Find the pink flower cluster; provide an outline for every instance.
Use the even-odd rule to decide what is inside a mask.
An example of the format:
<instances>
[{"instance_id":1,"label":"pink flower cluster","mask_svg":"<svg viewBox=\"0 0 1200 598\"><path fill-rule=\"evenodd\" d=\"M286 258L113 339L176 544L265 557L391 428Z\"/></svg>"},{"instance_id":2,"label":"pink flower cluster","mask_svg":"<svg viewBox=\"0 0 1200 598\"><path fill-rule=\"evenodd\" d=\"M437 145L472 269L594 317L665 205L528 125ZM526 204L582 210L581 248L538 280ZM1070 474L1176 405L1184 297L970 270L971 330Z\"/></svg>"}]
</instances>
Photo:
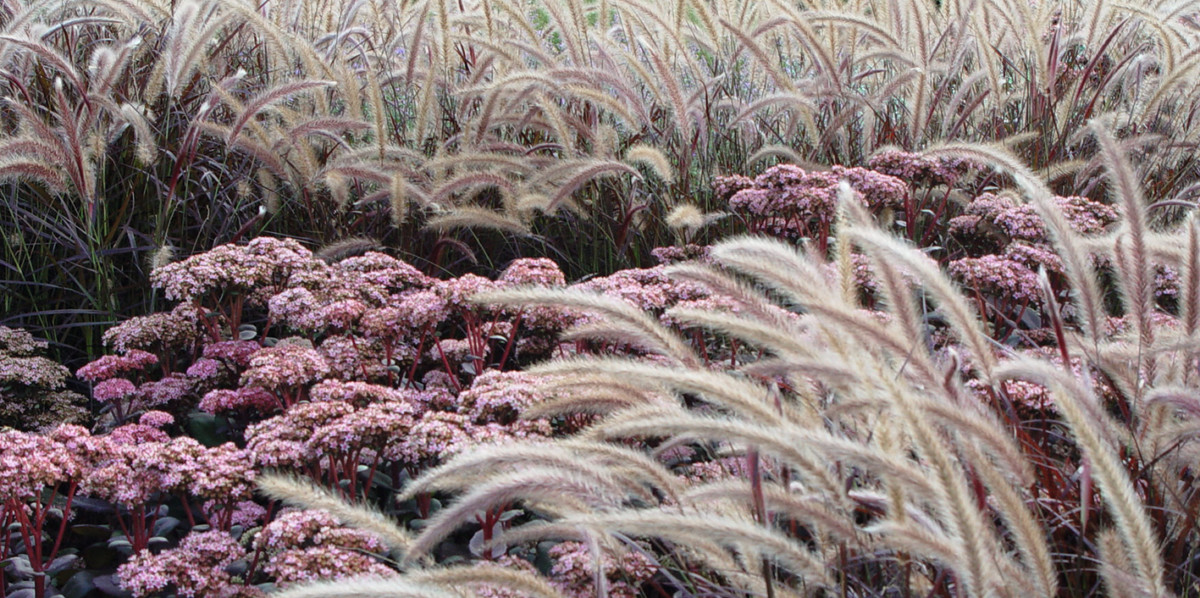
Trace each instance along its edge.
<instances>
[{"instance_id":1,"label":"pink flower cluster","mask_svg":"<svg viewBox=\"0 0 1200 598\"><path fill-rule=\"evenodd\" d=\"M385 553L387 549L380 539L370 532L342 527L328 512L317 510L293 511L283 512L254 536L253 547L270 555L265 571L274 576L278 585L284 586L296 583L367 575L388 576L397 573L372 555Z\"/></svg>"},{"instance_id":2,"label":"pink flower cluster","mask_svg":"<svg viewBox=\"0 0 1200 598\"><path fill-rule=\"evenodd\" d=\"M236 389L218 389L207 392L197 406L200 411L214 414L227 412L270 413L278 408L278 401L274 395L263 389L255 387L241 387Z\"/></svg>"},{"instance_id":3,"label":"pink flower cluster","mask_svg":"<svg viewBox=\"0 0 1200 598\"><path fill-rule=\"evenodd\" d=\"M441 462L473 445L485 443L497 443L537 436L544 437L549 435L551 431L546 421L520 422L506 426L494 423L475 425L468 414L444 411L427 411L416 421L402 440L394 443L385 449L384 456L388 459L403 463L413 472Z\"/></svg>"},{"instance_id":4,"label":"pink flower cluster","mask_svg":"<svg viewBox=\"0 0 1200 598\"><path fill-rule=\"evenodd\" d=\"M238 290L248 291L283 284L294 269L309 267L315 263L311 252L294 240L259 237L242 246L232 244L219 246L211 250L159 268L151 272L151 282L155 287L163 289L166 297L171 300L194 301L207 294Z\"/></svg>"},{"instance_id":5,"label":"pink flower cluster","mask_svg":"<svg viewBox=\"0 0 1200 598\"><path fill-rule=\"evenodd\" d=\"M357 273L357 280L370 286L380 288L386 292L392 294L415 288L426 288L432 285L434 280L407 263L378 252L369 252L364 255L350 258L338 262L337 266L341 271Z\"/></svg>"},{"instance_id":6,"label":"pink flower cluster","mask_svg":"<svg viewBox=\"0 0 1200 598\"><path fill-rule=\"evenodd\" d=\"M199 340L202 334L201 322L206 317L194 304L184 303L169 312L162 312L131 318L107 330L103 335L104 342L119 353L126 354L134 350L144 350L160 354L177 350L189 348Z\"/></svg>"},{"instance_id":7,"label":"pink flower cluster","mask_svg":"<svg viewBox=\"0 0 1200 598\"><path fill-rule=\"evenodd\" d=\"M1038 243L1048 242L1045 225L1033 205L1019 204L1009 196L984 193L973 200L966 208L963 215L950 219L950 232L964 236L978 236L987 234L989 226L1009 239ZM1110 206L1077 196L1059 197L1053 198L1072 228L1078 232L1087 234L1100 232L1119 218L1117 212Z\"/></svg>"},{"instance_id":8,"label":"pink flower cluster","mask_svg":"<svg viewBox=\"0 0 1200 598\"><path fill-rule=\"evenodd\" d=\"M80 378L92 382L96 382L127 375L141 373L145 370L158 364L158 359L156 355L142 350L132 349L121 355L105 355L80 368L75 374Z\"/></svg>"},{"instance_id":9,"label":"pink flower cluster","mask_svg":"<svg viewBox=\"0 0 1200 598\"><path fill-rule=\"evenodd\" d=\"M463 391L458 398L459 408L469 415L474 423L479 424L493 423L510 424L515 422L522 411L543 398L536 385L538 380L534 377L520 372L503 372L491 370L475 378L471 387Z\"/></svg>"},{"instance_id":10,"label":"pink flower cluster","mask_svg":"<svg viewBox=\"0 0 1200 598\"><path fill-rule=\"evenodd\" d=\"M640 552L629 550L615 556L603 550L598 560L586 544L569 541L557 544L549 550L549 556L555 561L550 572L551 583L570 598L589 598L596 595L596 574L597 565L609 586L607 595L622 598L635 598L640 595L640 586L657 572L658 568L656 564Z\"/></svg>"},{"instance_id":11,"label":"pink flower cluster","mask_svg":"<svg viewBox=\"0 0 1200 598\"><path fill-rule=\"evenodd\" d=\"M165 425L172 420L168 414L152 411L143 415L141 423L129 424L117 428L107 435L92 435L85 429L78 426L61 426L46 437L46 441L61 447L72 460L72 476L79 482L81 491L88 495L130 507L140 507L150 502L158 493L182 491L198 497L225 502L247 500L252 495L253 481L257 474L249 453L229 443L209 449L190 437L170 438L154 424Z\"/></svg>"},{"instance_id":12,"label":"pink flower cluster","mask_svg":"<svg viewBox=\"0 0 1200 598\"><path fill-rule=\"evenodd\" d=\"M521 258L513 261L501 274L496 281L502 285L527 285L550 286L564 286L566 282L565 277L558 265L552 260L545 258Z\"/></svg>"},{"instance_id":13,"label":"pink flower cluster","mask_svg":"<svg viewBox=\"0 0 1200 598\"><path fill-rule=\"evenodd\" d=\"M347 403L336 401L323 401L311 403L301 403L291 406L282 414L249 426L246 430L247 447L262 467L288 467L301 468L314 462L320 454L308 443L317 429L353 411L353 407Z\"/></svg>"},{"instance_id":14,"label":"pink flower cluster","mask_svg":"<svg viewBox=\"0 0 1200 598\"><path fill-rule=\"evenodd\" d=\"M14 430L2 430L0 434L0 505L7 501L23 501L33 498L40 498L44 488L52 488L63 482L80 477L81 466L78 456L65 445L52 437Z\"/></svg>"},{"instance_id":15,"label":"pink flower cluster","mask_svg":"<svg viewBox=\"0 0 1200 598\"><path fill-rule=\"evenodd\" d=\"M215 377L217 372L205 372L204 367L216 362L199 361L190 368L188 374L173 372L157 380L144 380L148 375L147 369L159 363L159 357L141 349L131 349L119 355L105 355L84 366L77 371L77 377L93 382L92 395L97 402L115 404L114 415L118 424L127 416L137 410L166 405L178 405L194 396L203 378Z\"/></svg>"},{"instance_id":16,"label":"pink flower cluster","mask_svg":"<svg viewBox=\"0 0 1200 598\"><path fill-rule=\"evenodd\" d=\"M117 575L121 586L138 598L162 595L168 591L183 597L226 598L257 598L266 595L261 591L233 577L227 570L234 562L247 558L246 550L226 532L215 530L190 534L183 539L178 547L155 554L143 549L118 568Z\"/></svg>"},{"instance_id":17,"label":"pink flower cluster","mask_svg":"<svg viewBox=\"0 0 1200 598\"><path fill-rule=\"evenodd\" d=\"M901 179L915 185L933 186L940 185L953 185L968 173L973 167L972 163L966 160L957 158L933 158L898 150L888 150L877 153L868 160L868 167L877 172Z\"/></svg>"},{"instance_id":18,"label":"pink flower cluster","mask_svg":"<svg viewBox=\"0 0 1200 598\"><path fill-rule=\"evenodd\" d=\"M1180 278L1176 269L1164 265L1160 265L1155 267L1154 290L1155 297L1176 297L1180 294L1181 284Z\"/></svg>"},{"instance_id":19,"label":"pink flower cluster","mask_svg":"<svg viewBox=\"0 0 1200 598\"><path fill-rule=\"evenodd\" d=\"M521 374L486 372L476 379L482 381L461 395L457 404L444 389L433 388L422 391L391 388L362 382L327 380L314 387L312 393L313 402L294 405L282 414L249 427L246 432L248 447L259 464L266 467L292 467L320 475L353 475L358 464L374 464L380 458L401 463L415 471L429 464L437 462L475 442L491 442L532 435L549 435L550 429L546 422L516 422L517 410L537 398L530 381ZM455 407L463 412L443 411Z\"/></svg>"},{"instance_id":20,"label":"pink flower cluster","mask_svg":"<svg viewBox=\"0 0 1200 598\"><path fill-rule=\"evenodd\" d=\"M1032 244L1021 242L1012 242L1003 250L1003 256L1021 264L1035 272L1040 268L1044 267L1049 273L1060 274L1065 270L1061 257L1045 244Z\"/></svg>"},{"instance_id":21,"label":"pink flower cluster","mask_svg":"<svg viewBox=\"0 0 1200 598\"><path fill-rule=\"evenodd\" d=\"M301 342L281 342L275 346L262 349L254 353L250 359L248 367L241 377L241 383L246 386L256 387L271 391L277 391L301 387L323 379L329 372L329 366L322 354Z\"/></svg>"},{"instance_id":22,"label":"pink flower cluster","mask_svg":"<svg viewBox=\"0 0 1200 598\"><path fill-rule=\"evenodd\" d=\"M830 171L808 171L792 164L782 164L770 168L747 185L745 177L717 177L717 190L734 191L728 198L730 208L746 217L752 230L786 238L797 238L807 236L823 238L835 215L839 181L845 180L858 192L869 207L874 210L902 207L909 192L909 186L901 179L864 168L835 166Z\"/></svg>"},{"instance_id":23,"label":"pink flower cluster","mask_svg":"<svg viewBox=\"0 0 1200 598\"><path fill-rule=\"evenodd\" d=\"M947 267L950 274L961 280L970 288L978 290L988 295L994 294L1021 302L1035 302L1039 300L1039 285L1036 273L1022 263L1004 256L988 254L978 258L963 258L949 263Z\"/></svg>"},{"instance_id":24,"label":"pink flower cluster","mask_svg":"<svg viewBox=\"0 0 1200 598\"><path fill-rule=\"evenodd\" d=\"M592 290L621 299L643 310L657 312L672 306L681 301L698 299L708 296L709 292L699 285L675 280L668 276L663 265L646 269L626 269L605 277L595 278L575 286L582 289Z\"/></svg>"},{"instance_id":25,"label":"pink flower cluster","mask_svg":"<svg viewBox=\"0 0 1200 598\"><path fill-rule=\"evenodd\" d=\"M161 379L143 383L138 389L138 408L147 408L181 403L194 396L196 388L196 380L186 374L176 373L171 373Z\"/></svg>"},{"instance_id":26,"label":"pink flower cluster","mask_svg":"<svg viewBox=\"0 0 1200 598\"><path fill-rule=\"evenodd\" d=\"M87 415L82 405L83 397L75 393L64 390L69 372L67 368L39 354L48 345L43 341L36 340L26 331L0 326L0 427L9 426L24 429L44 429L60 423L83 421Z\"/></svg>"},{"instance_id":27,"label":"pink flower cluster","mask_svg":"<svg viewBox=\"0 0 1200 598\"><path fill-rule=\"evenodd\" d=\"M587 545L573 541L557 543L547 552L553 563L549 572L549 583L569 598L591 598L597 595L596 576L598 565L607 585L607 595L619 598L635 598L642 595L640 591L641 585L655 575L659 567L655 563L640 552L629 550L618 555L602 550L597 559ZM480 561L475 565L482 567L498 567L537 574L539 570L529 560L509 554L505 554L491 561ZM524 595L507 588L488 586L474 588L476 594L484 598L520 598Z\"/></svg>"},{"instance_id":28,"label":"pink flower cluster","mask_svg":"<svg viewBox=\"0 0 1200 598\"><path fill-rule=\"evenodd\" d=\"M21 329L16 329L5 326L0 326L0 353L18 356L25 356L32 355L47 348L48 342L34 338L28 331Z\"/></svg>"},{"instance_id":29,"label":"pink flower cluster","mask_svg":"<svg viewBox=\"0 0 1200 598\"><path fill-rule=\"evenodd\" d=\"M64 367L46 358L37 356L27 357L14 356L8 353L0 353L0 383L53 388L59 388L65 384L68 370Z\"/></svg>"},{"instance_id":30,"label":"pink flower cluster","mask_svg":"<svg viewBox=\"0 0 1200 598\"><path fill-rule=\"evenodd\" d=\"M516 342L515 352L544 353L549 345L541 340L563 330L569 321L560 310L541 308L517 311L492 308L474 303L470 297L492 289L527 284L564 285L563 272L549 259L517 259L495 281L471 274L447 280L436 280L420 274L408 264L374 252L328 265L321 262L314 266L295 270L282 289L265 299L273 323L311 339L323 353L333 375L346 380L354 379L395 381L397 372L387 368L406 363L410 372L438 367L457 373L460 366L471 364L461 371L470 375L485 369L474 361L489 357L506 358L514 354L513 347L492 353L493 345L506 346ZM520 340L514 338L518 322L524 324Z\"/></svg>"},{"instance_id":31,"label":"pink flower cluster","mask_svg":"<svg viewBox=\"0 0 1200 598\"><path fill-rule=\"evenodd\" d=\"M651 250L651 255L662 265L667 265L692 261L708 261L709 257L710 247L690 243L685 245L677 246L659 247Z\"/></svg>"}]
</instances>

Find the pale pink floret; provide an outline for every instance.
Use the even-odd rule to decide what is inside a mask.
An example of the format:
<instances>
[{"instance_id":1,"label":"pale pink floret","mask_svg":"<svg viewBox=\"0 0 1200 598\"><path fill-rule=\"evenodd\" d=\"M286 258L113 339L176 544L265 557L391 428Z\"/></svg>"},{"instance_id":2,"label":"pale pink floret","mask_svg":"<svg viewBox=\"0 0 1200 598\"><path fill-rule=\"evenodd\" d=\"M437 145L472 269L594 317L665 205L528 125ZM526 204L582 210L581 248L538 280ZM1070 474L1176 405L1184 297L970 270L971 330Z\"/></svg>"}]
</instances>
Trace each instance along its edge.
<instances>
[{"instance_id":1,"label":"pale pink floret","mask_svg":"<svg viewBox=\"0 0 1200 598\"><path fill-rule=\"evenodd\" d=\"M226 501L235 500L247 500L253 495L254 483L257 473L252 454L247 450L238 448L231 442L219 446L207 448L201 452L195 460L195 468L189 480L189 491L195 496L206 499Z\"/></svg>"},{"instance_id":2,"label":"pale pink floret","mask_svg":"<svg viewBox=\"0 0 1200 598\"><path fill-rule=\"evenodd\" d=\"M0 353L6 353L16 356L28 356L48 348L48 341L37 339L30 333L23 329L0 326Z\"/></svg>"},{"instance_id":3,"label":"pale pink floret","mask_svg":"<svg viewBox=\"0 0 1200 598\"><path fill-rule=\"evenodd\" d=\"M275 517L276 518L255 536L253 545L256 550L281 550L311 543L321 530L339 526L338 521L329 512L322 510L308 510L286 509Z\"/></svg>"},{"instance_id":4,"label":"pale pink floret","mask_svg":"<svg viewBox=\"0 0 1200 598\"><path fill-rule=\"evenodd\" d=\"M985 222L993 224L1002 233L1012 239L1037 243L1049 241L1048 232L1042 219L1033 205L1017 203L1012 197L984 192L966 207L964 215L951 219L950 231L957 234L979 234L978 226ZM1077 196L1055 196L1054 201L1072 229L1079 233L1088 234L1100 232L1119 218L1117 212L1110 206Z\"/></svg>"},{"instance_id":5,"label":"pale pink floret","mask_svg":"<svg viewBox=\"0 0 1200 598\"><path fill-rule=\"evenodd\" d=\"M706 262L710 261L710 247L693 244L688 244L680 246L659 247L651 250L651 255L662 265L668 265L678 263L693 261L699 261Z\"/></svg>"},{"instance_id":6,"label":"pale pink floret","mask_svg":"<svg viewBox=\"0 0 1200 598\"><path fill-rule=\"evenodd\" d=\"M164 491L189 491L197 475L205 467L201 461L208 449L191 437L181 436L163 444L159 453L149 458L135 457L135 462L141 469L158 472Z\"/></svg>"},{"instance_id":7,"label":"pale pink floret","mask_svg":"<svg viewBox=\"0 0 1200 598\"><path fill-rule=\"evenodd\" d=\"M318 454L313 451L308 443L316 429L353 412L353 406L339 401L321 401L312 403L301 403L293 406L282 414L250 426L246 430L247 447L259 464L266 467L299 466L306 464L317 458Z\"/></svg>"},{"instance_id":8,"label":"pale pink floret","mask_svg":"<svg viewBox=\"0 0 1200 598\"><path fill-rule=\"evenodd\" d=\"M443 370L439 369L428 371L422 379L422 383L425 387L426 391L438 391L442 394L432 398L437 402L441 403L452 404L454 397L448 393L455 389L456 383L450 375ZM447 399L449 400L443 401L437 399Z\"/></svg>"},{"instance_id":9,"label":"pale pink floret","mask_svg":"<svg viewBox=\"0 0 1200 598\"><path fill-rule=\"evenodd\" d=\"M387 373L387 364L383 363L384 350L382 344L376 339L366 339L349 335L335 335L327 337L321 344L319 350L329 368L328 375L342 380L363 379L373 380L385 377ZM413 351L405 345L393 347L392 358L404 359Z\"/></svg>"},{"instance_id":10,"label":"pale pink floret","mask_svg":"<svg viewBox=\"0 0 1200 598\"><path fill-rule=\"evenodd\" d=\"M684 300L697 299L710 294L702 287L692 283L675 281L668 276L664 267L658 266L653 268L621 270L609 276L592 279L575 287L587 290L595 290L607 295L619 298L643 310L662 310Z\"/></svg>"},{"instance_id":11,"label":"pale pink floret","mask_svg":"<svg viewBox=\"0 0 1200 598\"><path fill-rule=\"evenodd\" d=\"M377 559L356 551L333 545L320 545L306 548L286 550L272 557L263 570L275 577L277 586L286 587L290 584L364 576L382 576L397 575L396 571L383 564Z\"/></svg>"},{"instance_id":12,"label":"pale pink floret","mask_svg":"<svg viewBox=\"0 0 1200 598\"><path fill-rule=\"evenodd\" d=\"M524 439L546 439L554 432L548 421L543 419L536 420L520 420L507 424L502 424L490 422L484 424L474 425L470 428L471 440L476 444L502 444Z\"/></svg>"},{"instance_id":13,"label":"pale pink floret","mask_svg":"<svg viewBox=\"0 0 1200 598\"><path fill-rule=\"evenodd\" d=\"M1009 244L1004 250L1004 256L1022 264L1035 272L1043 266L1049 273L1063 273L1064 267L1060 256L1049 247L1042 244L1030 244L1019 242Z\"/></svg>"},{"instance_id":14,"label":"pale pink floret","mask_svg":"<svg viewBox=\"0 0 1200 598\"><path fill-rule=\"evenodd\" d=\"M372 404L347 414L315 429L306 443L307 450L314 454L321 455L353 454L365 448L380 449L388 445L399 441L413 427L417 416L415 408L407 402L395 401L386 401Z\"/></svg>"},{"instance_id":15,"label":"pale pink floret","mask_svg":"<svg viewBox=\"0 0 1200 598\"><path fill-rule=\"evenodd\" d=\"M398 307L392 306L387 306L367 311L360 320L360 328L363 335L371 339L379 339L391 342L408 339L412 336L414 331L406 323L408 314Z\"/></svg>"},{"instance_id":16,"label":"pale pink floret","mask_svg":"<svg viewBox=\"0 0 1200 598\"><path fill-rule=\"evenodd\" d=\"M80 491L84 494L126 506L143 505L153 494L164 489L162 453L167 443L165 436L161 431L137 424L116 429L122 431L102 436L89 436L73 435L69 443L80 464Z\"/></svg>"},{"instance_id":17,"label":"pale pink floret","mask_svg":"<svg viewBox=\"0 0 1200 598\"><path fill-rule=\"evenodd\" d=\"M406 401L411 391L406 391L370 383L358 381L345 381L328 379L320 382L312 387L310 391L310 400L315 401L343 401L360 408L373 403L393 401L399 402Z\"/></svg>"},{"instance_id":18,"label":"pale pink floret","mask_svg":"<svg viewBox=\"0 0 1200 598\"><path fill-rule=\"evenodd\" d=\"M384 456L390 459L404 462L410 465L419 466L443 461L471 445L473 428L467 415L440 411L427 411L415 423L406 436L386 449Z\"/></svg>"},{"instance_id":19,"label":"pale pink floret","mask_svg":"<svg viewBox=\"0 0 1200 598\"><path fill-rule=\"evenodd\" d=\"M170 437L159 428L139 423L118 426L108 434L107 438L113 442L134 446L154 442L161 443L169 441Z\"/></svg>"},{"instance_id":20,"label":"pale pink floret","mask_svg":"<svg viewBox=\"0 0 1200 598\"><path fill-rule=\"evenodd\" d=\"M449 316L450 307L446 300L436 292L428 290L420 290L403 293L395 297L391 304L403 314L397 323L414 332L418 332L428 326L435 326Z\"/></svg>"},{"instance_id":21,"label":"pale pink floret","mask_svg":"<svg viewBox=\"0 0 1200 598\"><path fill-rule=\"evenodd\" d=\"M319 328L332 328L340 330L346 330L352 327L368 308L362 301L351 299L333 302L318 309L315 317Z\"/></svg>"},{"instance_id":22,"label":"pale pink floret","mask_svg":"<svg viewBox=\"0 0 1200 598\"><path fill-rule=\"evenodd\" d=\"M1179 294L1181 286L1181 281L1177 270L1168 266L1158 266L1155 268L1154 289L1154 293L1156 297L1175 297Z\"/></svg>"},{"instance_id":23,"label":"pale pink floret","mask_svg":"<svg viewBox=\"0 0 1200 598\"><path fill-rule=\"evenodd\" d=\"M382 287L393 293L414 288L427 288L434 284L435 280L424 274L408 263L377 252L369 252L361 256L348 258L337 263L335 269L359 274L358 278L375 286Z\"/></svg>"},{"instance_id":24,"label":"pale pink floret","mask_svg":"<svg viewBox=\"0 0 1200 598\"><path fill-rule=\"evenodd\" d=\"M835 215L839 184L844 180L861 195L868 207L874 210L902 207L909 192L908 185L900 179L863 168L835 166L828 171L808 171L793 164L782 164L769 168L747 185L743 176L733 180L722 180L728 177L718 177L718 187L732 192L728 200L733 211L742 214L751 224L752 228L786 238L791 238L817 232L828 226Z\"/></svg>"},{"instance_id":25,"label":"pale pink floret","mask_svg":"<svg viewBox=\"0 0 1200 598\"><path fill-rule=\"evenodd\" d=\"M483 346L483 355L474 355L472 344L468 339L438 339L433 342L426 353L426 358L432 361L439 362L444 357L450 364L456 364L476 361L480 358L487 357L491 352L491 348L488 344Z\"/></svg>"},{"instance_id":26,"label":"pale pink floret","mask_svg":"<svg viewBox=\"0 0 1200 598\"><path fill-rule=\"evenodd\" d=\"M56 442L60 443L71 453L77 455L83 455L86 451L92 438L90 431L82 426L74 424L64 424L56 427L47 434L47 437Z\"/></svg>"},{"instance_id":27,"label":"pale pink floret","mask_svg":"<svg viewBox=\"0 0 1200 598\"><path fill-rule=\"evenodd\" d=\"M495 290L499 285L495 282L474 274L467 274L460 277L440 282L435 285L435 289L441 294L452 309L471 311L479 308L470 301L471 297L477 294L488 291Z\"/></svg>"},{"instance_id":28,"label":"pale pink floret","mask_svg":"<svg viewBox=\"0 0 1200 598\"><path fill-rule=\"evenodd\" d=\"M490 561L478 561L473 565L477 567L496 567L524 572L537 575L539 570L529 561L510 554L504 554ZM510 588L480 584L472 587L474 594L480 598L525 598L525 594Z\"/></svg>"},{"instance_id":29,"label":"pale pink floret","mask_svg":"<svg viewBox=\"0 0 1200 598\"><path fill-rule=\"evenodd\" d=\"M317 313L321 303L311 290L301 287L291 287L271 297L268 301L268 310L273 321L277 321L297 330L308 330L318 328Z\"/></svg>"}]
</instances>

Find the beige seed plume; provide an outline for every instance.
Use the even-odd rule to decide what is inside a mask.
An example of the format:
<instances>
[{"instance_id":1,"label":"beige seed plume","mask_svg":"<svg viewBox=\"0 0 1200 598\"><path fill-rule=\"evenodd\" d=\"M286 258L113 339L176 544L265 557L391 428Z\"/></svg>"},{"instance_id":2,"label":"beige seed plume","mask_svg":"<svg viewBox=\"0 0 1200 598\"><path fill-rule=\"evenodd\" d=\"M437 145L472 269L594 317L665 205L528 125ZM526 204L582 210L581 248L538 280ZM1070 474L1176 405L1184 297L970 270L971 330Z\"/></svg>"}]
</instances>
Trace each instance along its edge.
<instances>
[{"instance_id":1,"label":"beige seed plume","mask_svg":"<svg viewBox=\"0 0 1200 598\"><path fill-rule=\"evenodd\" d=\"M674 179L673 171L670 163L666 156L658 149L644 144L638 144L627 150L625 160L629 164L641 163L649 167L652 172L667 184L673 183Z\"/></svg>"}]
</instances>

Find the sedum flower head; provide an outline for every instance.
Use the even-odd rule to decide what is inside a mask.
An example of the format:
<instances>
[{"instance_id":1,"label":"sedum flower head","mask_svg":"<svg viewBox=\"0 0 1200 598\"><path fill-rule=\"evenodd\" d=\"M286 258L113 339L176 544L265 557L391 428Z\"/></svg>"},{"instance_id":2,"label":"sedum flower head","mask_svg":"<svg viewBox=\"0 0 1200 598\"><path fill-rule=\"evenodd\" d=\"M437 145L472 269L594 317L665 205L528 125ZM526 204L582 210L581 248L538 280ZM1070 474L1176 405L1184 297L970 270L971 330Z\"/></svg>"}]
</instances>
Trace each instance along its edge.
<instances>
[{"instance_id":1,"label":"sedum flower head","mask_svg":"<svg viewBox=\"0 0 1200 598\"><path fill-rule=\"evenodd\" d=\"M282 585L327 579L336 579L364 575L395 575L395 571L381 563L370 554L385 552L387 548L378 537L370 532L342 527L332 515L323 510L290 510L282 513L256 535L253 541L253 548L271 555L265 571L275 577L277 584Z\"/></svg>"},{"instance_id":2,"label":"sedum flower head","mask_svg":"<svg viewBox=\"0 0 1200 598\"><path fill-rule=\"evenodd\" d=\"M547 258L519 258L510 263L497 279L499 283L507 285L523 285L562 286L566 284L565 276L556 262Z\"/></svg>"},{"instance_id":3,"label":"sedum flower head","mask_svg":"<svg viewBox=\"0 0 1200 598\"><path fill-rule=\"evenodd\" d=\"M0 502L11 499L22 501L32 497L40 497L43 489L78 477L80 470L78 457L62 443L50 436L13 430L0 431Z\"/></svg>"},{"instance_id":4,"label":"sedum flower head","mask_svg":"<svg viewBox=\"0 0 1200 598\"><path fill-rule=\"evenodd\" d=\"M657 571L655 564L640 552L626 551L618 555L601 552L598 560L587 545L579 542L568 541L557 544L548 551L553 563L550 572L551 583L567 596L574 598L589 598L595 594L595 580L597 565L609 583L609 596L623 598L635 598L640 595L639 590L642 583L652 577Z\"/></svg>"},{"instance_id":5,"label":"sedum flower head","mask_svg":"<svg viewBox=\"0 0 1200 598\"><path fill-rule=\"evenodd\" d=\"M128 354L135 350L143 350L151 352L165 352L191 347L201 336L200 323L205 316L194 304L186 303L178 306L169 312L162 312L131 318L105 331L103 335L103 341L119 353Z\"/></svg>"},{"instance_id":6,"label":"sedum flower head","mask_svg":"<svg viewBox=\"0 0 1200 598\"><path fill-rule=\"evenodd\" d=\"M329 366L325 359L318 351L300 344L281 343L273 347L265 348L255 353L241 379L242 384L271 390L298 387L320 380L329 373Z\"/></svg>"},{"instance_id":7,"label":"sedum flower head","mask_svg":"<svg viewBox=\"0 0 1200 598\"><path fill-rule=\"evenodd\" d=\"M284 413L250 426L246 430L247 447L259 464L266 467L300 466L313 460L319 455L313 451L308 442L315 430L353 412L353 406L337 400L295 404Z\"/></svg>"},{"instance_id":8,"label":"sedum flower head","mask_svg":"<svg viewBox=\"0 0 1200 598\"><path fill-rule=\"evenodd\" d=\"M886 150L876 154L868 160L868 166L873 170L908 182L927 186L944 185L952 185L968 173L972 166L969 161L957 158L933 158L898 150Z\"/></svg>"},{"instance_id":9,"label":"sedum flower head","mask_svg":"<svg viewBox=\"0 0 1200 598\"><path fill-rule=\"evenodd\" d=\"M49 342L36 339L27 331L23 329L0 326L0 353L16 356L30 356L47 348Z\"/></svg>"},{"instance_id":10,"label":"sedum flower head","mask_svg":"<svg viewBox=\"0 0 1200 598\"><path fill-rule=\"evenodd\" d=\"M663 265L646 269L628 269L619 271L609 276L592 279L576 286L581 289L598 291L606 295L617 297L641 309L649 311L659 311L684 300L697 299L710 294L702 287L692 283L676 281L668 276Z\"/></svg>"},{"instance_id":11,"label":"sedum flower head","mask_svg":"<svg viewBox=\"0 0 1200 598\"><path fill-rule=\"evenodd\" d=\"M198 409L203 412L215 414L225 412L247 412L257 414L270 413L278 409L279 404L276 398L266 390L251 386L247 386L234 389L219 389L207 392L198 405Z\"/></svg>"},{"instance_id":12,"label":"sedum flower head","mask_svg":"<svg viewBox=\"0 0 1200 598\"><path fill-rule=\"evenodd\" d=\"M996 255L986 255L978 258L963 258L949 263L948 268L950 274L962 280L965 285L985 291L1000 294L1018 301L1029 302L1039 301L1040 291L1036 273L1021 263L1007 257Z\"/></svg>"},{"instance_id":13,"label":"sedum flower head","mask_svg":"<svg viewBox=\"0 0 1200 598\"><path fill-rule=\"evenodd\" d=\"M459 409L467 413L473 422L477 424L495 423L510 424L516 421L524 409L544 398L536 386L536 378L521 372L503 372L495 370L488 370L475 378L470 388L464 390L458 397Z\"/></svg>"},{"instance_id":14,"label":"sedum flower head","mask_svg":"<svg viewBox=\"0 0 1200 598\"><path fill-rule=\"evenodd\" d=\"M311 253L295 240L260 237L243 246L228 244L154 270L151 274L151 283L157 288L162 288L168 300L193 301L207 294L230 290L247 291L261 287L283 284L294 270L315 267L320 264Z\"/></svg>"},{"instance_id":15,"label":"sedum flower head","mask_svg":"<svg viewBox=\"0 0 1200 598\"><path fill-rule=\"evenodd\" d=\"M157 356L146 351L134 349L122 355L105 355L80 368L76 373L77 377L91 382L95 382L132 373L139 373L148 368L158 364Z\"/></svg>"},{"instance_id":16,"label":"sedum flower head","mask_svg":"<svg viewBox=\"0 0 1200 598\"><path fill-rule=\"evenodd\" d=\"M234 562L247 557L246 552L228 533L215 530L190 534L181 541L179 546L156 555L147 550L140 551L118 568L117 577L121 586L138 598L161 595L172 591L180 597L237 598L263 595L261 591L237 582L226 570Z\"/></svg>"}]
</instances>

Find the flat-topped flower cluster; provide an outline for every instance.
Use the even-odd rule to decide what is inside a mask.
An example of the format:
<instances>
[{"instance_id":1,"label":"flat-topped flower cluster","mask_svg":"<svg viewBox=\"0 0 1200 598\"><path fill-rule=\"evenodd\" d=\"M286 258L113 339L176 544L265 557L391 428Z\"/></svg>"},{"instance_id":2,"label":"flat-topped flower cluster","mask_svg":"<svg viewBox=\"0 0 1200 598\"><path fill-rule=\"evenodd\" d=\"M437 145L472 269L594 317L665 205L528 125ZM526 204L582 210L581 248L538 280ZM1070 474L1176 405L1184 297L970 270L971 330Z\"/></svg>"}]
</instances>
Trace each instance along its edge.
<instances>
[{"instance_id":1,"label":"flat-topped flower cluster","mask_svg":"<svg viewBox=\"0 0 1200 598\"><path fill-rule=\"evenodd\" d=\"M6 426L29 430L43 430L63 422L80 422L87 418L83 397L66 389L69 369L43 356L48 343L34 339L32 335L23 330L0 326L0 427Z\"/></svg>"}]
</instances>

